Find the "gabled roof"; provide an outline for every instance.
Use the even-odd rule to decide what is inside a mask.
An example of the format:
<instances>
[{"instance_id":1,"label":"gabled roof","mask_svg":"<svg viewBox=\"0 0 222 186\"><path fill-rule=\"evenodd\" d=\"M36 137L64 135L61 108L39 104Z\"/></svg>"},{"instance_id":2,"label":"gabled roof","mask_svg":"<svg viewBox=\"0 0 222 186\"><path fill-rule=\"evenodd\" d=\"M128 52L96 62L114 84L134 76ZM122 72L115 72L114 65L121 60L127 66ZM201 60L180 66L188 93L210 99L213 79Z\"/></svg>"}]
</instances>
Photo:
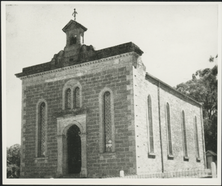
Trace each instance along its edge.
<instances>
[{"instance_id":1,"label":"gabled roof","mask_svg":"<svg viewBox=\"0 0 222 186\"><path fill-rule=\"evenodd\" d=\"M206 155L210 155L217 156L217 154L210 150L207 150Z\"/></svg>"},{"instance_id":2,"label":"gabled roof","mask_svg":"<svg viewBox=\"0 0 222 186\"><path fill-rule=\"evenodd\" d=\"M65 33L67 29L73 24L75 24L76 27L80 27L81 28L85 31L88 29L84 27L84 26L77 22L73 20L71 20L65 25L66 26L62 29Z\"/></svg>"},{"instance_id":3,"label":"gabled roof","mask_svg":"<svg viewBox=\"0 0 222 186\"><path fill-rule=\"evenodd\" d=\"M166 83L155 77L147 72L146 73L145 79L148 80L154 84L167 91L170 93L171 93L181 99L190 103L199 107L202 106L202 103L198 102L195 100L191 98L186 95L185 95L178 91L177 90Z\"/></svg>"}]
</instances>

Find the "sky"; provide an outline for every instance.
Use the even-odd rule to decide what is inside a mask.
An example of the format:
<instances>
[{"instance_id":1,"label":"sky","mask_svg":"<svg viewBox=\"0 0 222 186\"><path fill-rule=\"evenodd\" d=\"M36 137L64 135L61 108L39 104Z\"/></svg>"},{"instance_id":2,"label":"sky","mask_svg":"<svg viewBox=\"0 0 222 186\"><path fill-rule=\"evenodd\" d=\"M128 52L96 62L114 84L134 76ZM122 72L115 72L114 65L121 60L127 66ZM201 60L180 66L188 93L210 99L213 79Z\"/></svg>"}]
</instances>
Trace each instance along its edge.
<instances>
[{"instance_id":1,"label":"sky","mask_svg":"<svg viewBox=\"0 0 222 186\"><path fill-rule=\"evenodd\" d=\"M22 72L22 68L42 63L49 62L55 54L64 49L66 40L66 36L62 29L72 18L73 9L76 8L77 14L77 21L88 29L85 33L84 39L85 45L93 45L96 50L121 44L128 42L132 42L138 46L143 51L142 60L146 67L147 72L168 84L175 87L176 85L191 79L193 73L200 69L210 68L216 65L208 62L210 56L215 56L219 53L218 46L218 22L218 3L163 3L122 3L118 2L112 3L101 3L81 2L70 3L61 2L53 3L15 2L11 2L4 6L4 11L2 11L3 31L2 37L5 38L3 44L3 61L5 90L4 94L5 110L3 129L5 137L6 146L8 147L21 141L21 80L15 77L16 73Z\"/></svg>"}]
</instances>

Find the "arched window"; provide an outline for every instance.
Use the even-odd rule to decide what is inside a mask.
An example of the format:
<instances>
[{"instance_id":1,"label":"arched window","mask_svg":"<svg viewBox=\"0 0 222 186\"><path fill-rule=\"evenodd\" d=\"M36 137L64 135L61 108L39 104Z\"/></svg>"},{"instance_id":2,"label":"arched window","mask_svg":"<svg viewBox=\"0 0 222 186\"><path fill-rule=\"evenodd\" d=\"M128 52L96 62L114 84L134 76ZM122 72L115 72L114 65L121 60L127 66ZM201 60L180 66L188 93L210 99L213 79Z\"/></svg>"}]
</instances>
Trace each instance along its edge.
<instances>
[{"instance_id":1,"label":"arched window","mask_svg":"<svg viewBox=\"0 0 222 186\"><path fill-rule=\"evenodd\" d=\"M111 152L112 150L112 128L111 124L112 126L111 115L111 96L109 91L107 91L104 93L103 100L103 117L104 133L104 151L107 152Z\"/></svg>"},{"instance_id":2,"label":"arched window","mask_svg":"<svg viewBox=\"0 0 222 186\"><path fill-rule=\"evenodd\" d=\"M69 87L67 90L66 88L65 95L65 109L71 109L71 90Z\"/></svg>"},{"instance_id":3,"label":"arched window","mask_svg":"<svg viewBox=\"0 0 222 186\"><path fill-rule=\"evenodd\" d=\"M37 156L40 157L44 157L45 155L45 149L46 151L45 147L46 135L45 137L46 132L45 129L46 131L46 106L45 102L43 102L39 105L38 120L38 148L37 146L38 150Z\"/></svg>"},{"instance_id":4,"label":"arched window","mask_svg":"<svg viewBox=\"0 0 222 186\"><path fill-rule=\"evenodd\" d=\"M70 45L73 45L77 43L77 36L73 37L73 35L70 39Z\"/></svg>"},{"instance_id":5,"label":"arched window","mask_svg":"<svg viewBox=\"0 0 222 186\"><path fill-rule=\"evenodd\" d=\"M166 110L167 114L166 112L167 122L167 130L168 144L168 154L169 156L173 156L172 144L171 129L170 114L170 107L168 102L166 106Z\"/></svg>"},{"instance_id":6,"label":"arched window","mask_svg":"<svg viewBox=\"0 0 222 186\"><path fill-rule=\"evenodd\" d=\"M149 138L149 153L154 153L154 142L153 131L153 127L152 112L152 103L150 95L148 95L148 101L147 99L148 109L148 122Z\"/></svg>"},{"instance_id":7,"label":"arched window","mask_svg":"<svg viewBox=\"0 0 222 186\"><path fill-rule=\"evenodd\" d=\"M184 151L184 157L187 158L188 156L187 144L186 131L185 115L184 111L183 110L182 113L182 125L183 137Z\"/></svg>"},{"instance_id":8,"label":"arched window","mask_svg":"<svg viewBox=\"0 0 222 186\"><path fill-rule=\"evenodd\" d=\"M77 87L74 89L73 98L73 107L76 108L80 108L80 89L81 88Z\"/></svg>"},{"instance_id":9,"label":"arched window","mask_svg":"<svg viewBox=\"0 0 222 186\"><path fill-rule=\"evenodd\" d=\"M194 132L195 138L194 136L195 141L196 151L196 157L198 161L200 159L199 146L198 131L197 122L197 118L195 115L194 122L194 128L195 134Z\"/></svg>"},{"instance_id":10,"label":"arched window","mask_svg":"<svg viewBox=\"0 0 222 186\"><path fill-rule=\"evenodd\" d=\"M81 83L74 79L72 79L68 81L64 84L62 91L62 109L65 110L74 109L78 109L82 107L82 88Z\"/></svg>"},{"instance_id":11,"label":"arched window","mask_svg":"<svg viewBox=\"0 0 222 186\"><path fill-rule=\"evenodd\" d=\"M104 89L100 91L99 96L99 151L101 154L104 153L108 153L115 152L115 132L114 113L114 97L113 92L110 88L106 87Z\"/></svg>"}]
</instances>

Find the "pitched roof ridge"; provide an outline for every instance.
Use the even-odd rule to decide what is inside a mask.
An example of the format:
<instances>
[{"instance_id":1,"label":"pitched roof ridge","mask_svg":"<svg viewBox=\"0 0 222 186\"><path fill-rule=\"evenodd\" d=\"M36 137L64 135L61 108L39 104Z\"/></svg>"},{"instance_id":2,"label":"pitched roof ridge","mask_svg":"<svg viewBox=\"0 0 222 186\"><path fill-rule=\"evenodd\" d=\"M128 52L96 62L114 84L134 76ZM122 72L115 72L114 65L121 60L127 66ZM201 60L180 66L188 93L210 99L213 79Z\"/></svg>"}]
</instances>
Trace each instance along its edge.
<instances>
[{"instance_id":1,"label":"pitched roof ridge","mask_svg":"<svg viewBox=\"0 0 222 186\"><path fill-rule=\"evenodd\" d=\"M148 76L152 78L168 88L172 90L176 93L189 100L199 105L200 106L202 106L202 103L201 103L186 95L180 92L171 86L159 79L155 77L147 72L146 71L146 76Z\"/></svg>"},{"instance_id":2,"label":"pitched roof ridge","mask_svg":"<svg viewBox=\"0 0 222 186\"><path fill-rule=\"evenodd\" d=\"M206 153L207 155L208 152L213 155L216 156L217 156L217 154L211 150L207 150Z\"/></svg>"},{"instance_id":3,"label":"pitched roof ridge","mask_svg":"<svg viewBox=\"0 0 222 186\"><path fill-rule=\"evenodd\" d=\"M88 29L81 24L76 21L72 20L70 20L63 28L62 30L65 32L68 27L73 23L77 24L79 26L85 31Z\"/></svg>"}]
</instances>

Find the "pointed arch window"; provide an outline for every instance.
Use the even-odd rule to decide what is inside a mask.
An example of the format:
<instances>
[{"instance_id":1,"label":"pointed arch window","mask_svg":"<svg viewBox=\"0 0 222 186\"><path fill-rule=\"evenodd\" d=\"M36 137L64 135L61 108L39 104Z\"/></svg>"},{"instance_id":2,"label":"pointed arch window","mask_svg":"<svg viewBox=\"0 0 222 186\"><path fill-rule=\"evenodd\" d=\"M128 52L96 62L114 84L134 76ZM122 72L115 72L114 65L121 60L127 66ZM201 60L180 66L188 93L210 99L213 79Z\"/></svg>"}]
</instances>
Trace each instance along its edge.
<instances>
[{"instance_id":1,"label":"pointed arch window","mask_svg":"<svg viewBox=\"0 0 222 186\"><path fill-rule=\"evenodd\" d=\"M99 151L101 154L102 157L103 155L103 153L114 153L115 151L115 132L114 113L114 96L113 92L110 88L106 87L99 93Z\"/></svg>"},{"instance_id":2,"label":"pointed arch window","mask_svg":"<svg viewBox=\"0 0 222 186\"><path fill-rule=\"evenodd\" d=\"M149 154L154 154L154 140L153 131L153 127L152 112L152 104L151 97L149 94L148 96L147 102L148 106L148 127L149 133L148 131L149 139Z\"/></svg>"},{"instance_id":3,"label":"pointed arch window","mask_svg":"<svg viewBox=\"0 0 222 186\"><path fill-rule=\"evenodd\" d=\"M81 88L77 87L74 89L73 98L73 107L76 108L80 108L80 89Z\"/></svg>"},{"instance_id":4,"label":"pointed arch window","mask_svg":"<svg viewBox=\"0 0 222 186\"><path fill-rule=\"evenodd\" d=\"M46 106L45 102L43 102L39 105L38 120L38 139L37 156L40 157L44 157L45 155L46 147L46 143L45 145L46 141Z\"/></svg>"},{"instance_id":5,"label":"pointed arch window","mask_svg":"<svg viewBox=\"0 0 222 186\"><path fill-rule=\"evenodd\" d=\"M185 114L183 110L182 113L182 129L183 135L182 134L183 138L184 153L184 160L188 160L188 155L187 142L186 133L186 129Z\"/></svg>"},{"instance_id":6,"label":"pointed arch window","mask_svg":"<svg viewBox=\"0 0 222 186\"><path fill-rule=\"evenodd\" d=\"M196 152L196 160L199 161L200 161L200 157L199 146L198 131L197 122L197 118L195 115L194 122L194 132L195 130L194 135L195 142Z\"/></svg>"},{"instance_id":7,"label":"pointed arch window","mask_svg":"<svg viewBox=\"0 0 222 186\"><path fill-rule=\"evenodd\" d=\"M111 96L109 91L107 91L104 93L103 100L103 113L104 135L104 151L107 152L111 152L112 150L112 135L111 118Z\"/></svg>"},{"instance_id":8,"label":"pointed arch window","mask_svg":"<svg viewBox=\"0 0 222 186\"><path fill-rule=\"evenodd\" d=\"M171 128L170 113L170 108L169 103L167 103L166 108L166 114L167 120L166 118L167 126L167 136L168 140L167 138L168 142L168 156L169 160L171 158L173 158L173 154L172 143Z\"/></svg>"},{"instance_id":9,"label":"pointed arch window","mask_svg":"<svg viewBox=\"0 0 222 186\"><path fill-rule=\"evenodd\" d=\"M67 111L67 113L74 109L78 110L79 109L82 107L82 88L81 83L74 79L71 79L64 84L62 92L62 109Z\"/></svg>"},{"instance_id":10,"label":"pointed arch window","mask_svg":"<svg viewBox=\"0 0 222 186\"><path fill-rule=\"evenodd\" d=\"M71 109L71 90L69 87L67 90L66 88L65 95L65 109Z\"/></svg>"}]
</instances>

